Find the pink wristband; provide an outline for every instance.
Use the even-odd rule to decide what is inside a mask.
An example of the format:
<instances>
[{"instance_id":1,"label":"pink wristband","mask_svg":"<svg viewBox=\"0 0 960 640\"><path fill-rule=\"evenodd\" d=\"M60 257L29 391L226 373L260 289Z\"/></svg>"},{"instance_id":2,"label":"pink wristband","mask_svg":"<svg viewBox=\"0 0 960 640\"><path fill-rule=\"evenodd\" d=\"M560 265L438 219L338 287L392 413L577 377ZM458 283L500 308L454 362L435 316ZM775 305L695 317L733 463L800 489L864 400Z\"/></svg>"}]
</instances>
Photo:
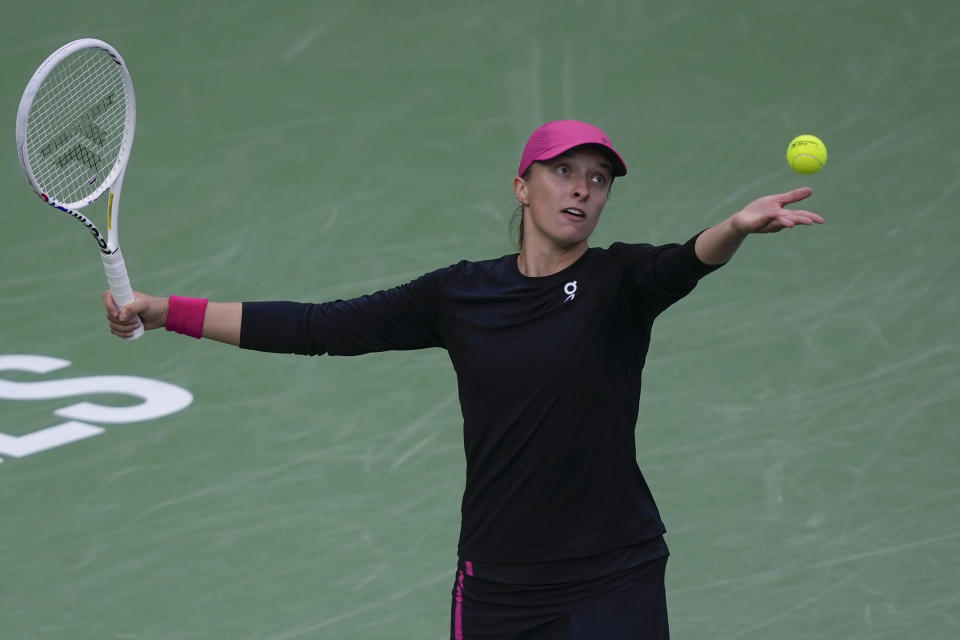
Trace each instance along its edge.
<instances>
[{"instance_id":1,"label":"pink wristband","mask_svg":"<svg viewBox=\"0 0 960 640\"><path fill-rule=\"evenodd\" d=\"M191 298L170 295L166 323L166 330L175 332L197 338L201 338L208 299L201 298Z\"/></svg>"}]
</instances>

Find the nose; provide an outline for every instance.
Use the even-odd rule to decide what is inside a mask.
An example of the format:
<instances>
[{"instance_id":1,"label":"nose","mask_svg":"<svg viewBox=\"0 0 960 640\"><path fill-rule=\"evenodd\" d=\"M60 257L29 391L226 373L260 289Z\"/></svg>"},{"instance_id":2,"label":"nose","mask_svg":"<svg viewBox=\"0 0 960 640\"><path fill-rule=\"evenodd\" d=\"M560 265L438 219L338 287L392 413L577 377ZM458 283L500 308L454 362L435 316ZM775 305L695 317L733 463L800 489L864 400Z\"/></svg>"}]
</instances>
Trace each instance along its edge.
<instances>
[{"instance_id":1,"label":"nose","mask_svg":"<svg viewBox=\"0 0 960 640\"><path fill-rule=\"evenodd\" d=\"M585 176L574 181L572 188L572 195L578 199L586 198L589 194L589 184Z\"/></svg>"}]
</instances>

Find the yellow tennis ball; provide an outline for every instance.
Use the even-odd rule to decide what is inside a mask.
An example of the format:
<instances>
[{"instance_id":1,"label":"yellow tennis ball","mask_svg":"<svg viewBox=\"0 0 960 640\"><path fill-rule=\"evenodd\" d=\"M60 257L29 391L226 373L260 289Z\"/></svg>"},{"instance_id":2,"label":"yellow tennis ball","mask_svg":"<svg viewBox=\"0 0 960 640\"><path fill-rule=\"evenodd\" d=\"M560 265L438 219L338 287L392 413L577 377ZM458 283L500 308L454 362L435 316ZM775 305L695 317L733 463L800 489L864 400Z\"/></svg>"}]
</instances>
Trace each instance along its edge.
<instances>
[{"instance_id":1,"label":"yellow tennis ball","mask_svg":"<svg viewBox=\"0 0 960 640\"><path fill-rule=\"evenodd\" d=\"M820 170L825 164L827 160L827 150L822 140L813 135L806 134L795 137L789 144L786 155L789 165L797 172L801 174L811 174Z\"/></svg>"}]
</instances>

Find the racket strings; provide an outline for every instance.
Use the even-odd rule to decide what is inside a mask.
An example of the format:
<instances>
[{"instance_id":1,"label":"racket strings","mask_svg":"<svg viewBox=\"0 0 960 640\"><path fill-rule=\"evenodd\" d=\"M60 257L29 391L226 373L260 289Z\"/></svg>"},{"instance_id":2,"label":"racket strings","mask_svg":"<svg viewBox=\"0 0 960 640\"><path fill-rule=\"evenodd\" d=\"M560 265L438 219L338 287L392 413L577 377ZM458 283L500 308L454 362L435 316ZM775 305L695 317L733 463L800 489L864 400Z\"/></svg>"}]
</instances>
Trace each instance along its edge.
<instances>
[{"instance_id":1,"label":"racket strings","mask_svg":"<svg viewBox=\"0 0 960 640\"><path fill-rule=\"evenodd\" d=\"M30 110L27 126L27 147L35 180L44 192L62 203L75 203L90 199L113 169L120 155L126 120L126 95L122 69L113 58L102 49L84 49L67 57L52 70L37 92Z\"/></svg>"}]
</instances>

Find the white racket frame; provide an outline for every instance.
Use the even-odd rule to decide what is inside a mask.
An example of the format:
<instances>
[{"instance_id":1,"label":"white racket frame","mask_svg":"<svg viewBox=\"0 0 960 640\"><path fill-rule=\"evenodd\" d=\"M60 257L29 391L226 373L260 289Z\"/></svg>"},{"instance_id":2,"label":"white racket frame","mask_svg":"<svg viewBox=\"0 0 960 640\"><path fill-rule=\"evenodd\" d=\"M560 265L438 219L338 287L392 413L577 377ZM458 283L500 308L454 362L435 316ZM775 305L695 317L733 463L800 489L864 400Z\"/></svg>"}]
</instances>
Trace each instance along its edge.
<instances>
[{"instance_id":1,"label":"white racket frame","mask_svg":"<svg viewBox=\"0 0 960 640\"><path fill-rule=\"evenodd\" d=\"M123 59L115 48L100 39L82 38L65 44L50 55L38 68L29 81L21 99L17 115L16 128L16 141L20 165L31 188L49 205L81 222L91 233L98 245L110 290L118 307L122 308L133 301L134 297L124 259L119 244L119 204L126 167L129 160L135 131L136 111L136 101L131 76ZM87 48L101 49L113 58L120 68L125 94L125 117L124 128L117 159L108 174L89 195L79 201L60 203L44 192L34 176L27 146L28 124L32 104L40 87L55 67L72 54ZM103 236L96 224L77 210L95 202L108 188L110 190L107 209L107 238ZM143 333L142 322L130 339L138 339Z\"/></svg>"}]
</instances>

